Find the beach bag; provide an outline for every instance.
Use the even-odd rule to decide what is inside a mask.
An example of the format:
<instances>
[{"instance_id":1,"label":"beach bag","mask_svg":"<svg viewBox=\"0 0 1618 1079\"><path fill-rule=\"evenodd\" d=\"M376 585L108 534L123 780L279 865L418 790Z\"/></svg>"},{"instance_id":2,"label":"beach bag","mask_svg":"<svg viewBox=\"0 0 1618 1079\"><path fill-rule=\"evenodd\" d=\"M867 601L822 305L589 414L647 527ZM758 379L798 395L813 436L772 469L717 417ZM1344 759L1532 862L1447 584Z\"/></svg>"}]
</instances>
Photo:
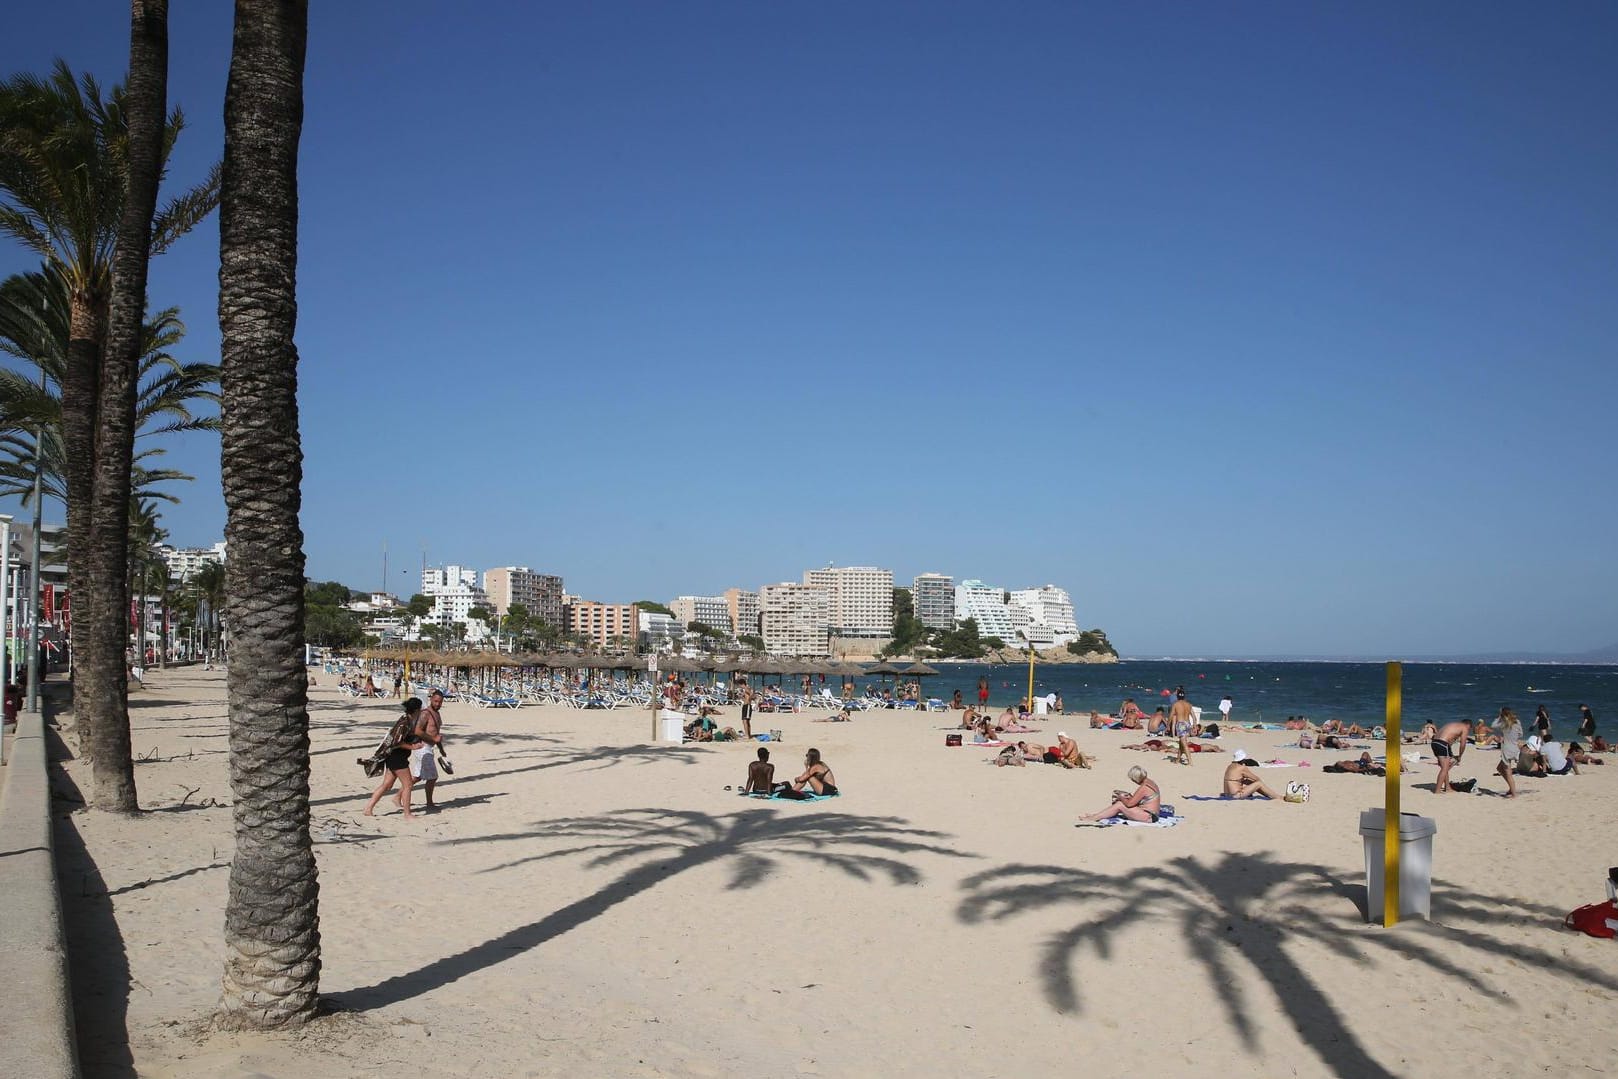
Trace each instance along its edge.
<instances>
[{"instance_id":1,"label":"beach bag","mask_svg":"<svg viewBox=\"0 0 1618 1079\"><path fill-rule=\"evenodd\" d=\"M1284 796L1284 801L1296 803L1305 803L1309 801L1310 795L1310 788L1308 784L1300 781L1292 781L1287 784Z\"/></svg>"},{"instance_id":2,"label":"beach bag","mask_svg":"<svg viewBox=\"0 0 1618 1079\"><path fill-rule=\"evenodd\" d=\"M963 736L959 733L954 733L950 734L946 734L946 747L958 747L963 745Z\"/></svg>"},{"instance_id":3,"label":"beach bag","mask_svg":"<svg viewBox=\"0 0 1618 1079\"><path fill-rule=\"evenodd\" d=\"M1613 927L1618 924L1618 904L1611 899L1600 903L1584 905L1571 912L1564 920L1564 928L1580 931L1597 938L1612 939L1618 936L1618 930Z\"/></svg>"}]
</instances>

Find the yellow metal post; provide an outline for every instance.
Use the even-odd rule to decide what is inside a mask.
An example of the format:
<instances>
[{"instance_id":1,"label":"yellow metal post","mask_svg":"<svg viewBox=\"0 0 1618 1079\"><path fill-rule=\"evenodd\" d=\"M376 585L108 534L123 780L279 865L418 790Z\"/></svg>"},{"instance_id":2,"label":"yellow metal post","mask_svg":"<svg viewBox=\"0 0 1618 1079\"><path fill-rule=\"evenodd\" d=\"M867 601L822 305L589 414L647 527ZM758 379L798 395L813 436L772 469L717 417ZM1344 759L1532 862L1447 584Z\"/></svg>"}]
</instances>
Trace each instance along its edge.
<instances>
[{"instance_id":1,"label":"yellow metal post","mask_svg":"<svg viewBox=\"0 0 1618 1079\"><path fill-rule=\"evenodd\" d=\"M1400 894L1401 755L1402 663L1389 661L1386 665L1386 705L1385 720L1386 742L1384 881L1384 927L1392 927L1398 923Z\"/></svg>"},{"instance_id":2,"label":"yellow metal post","mask_svg":"<svg viewBox=\"0 0 1618 1079\"><path fill-rule=\"evenodd\" d=\"M1029 645L1029 668L1027 702L1027 707L1030 714L1034 711L1034 696L1035 650L1031 639Z\"/></svg>"}]
</instances>

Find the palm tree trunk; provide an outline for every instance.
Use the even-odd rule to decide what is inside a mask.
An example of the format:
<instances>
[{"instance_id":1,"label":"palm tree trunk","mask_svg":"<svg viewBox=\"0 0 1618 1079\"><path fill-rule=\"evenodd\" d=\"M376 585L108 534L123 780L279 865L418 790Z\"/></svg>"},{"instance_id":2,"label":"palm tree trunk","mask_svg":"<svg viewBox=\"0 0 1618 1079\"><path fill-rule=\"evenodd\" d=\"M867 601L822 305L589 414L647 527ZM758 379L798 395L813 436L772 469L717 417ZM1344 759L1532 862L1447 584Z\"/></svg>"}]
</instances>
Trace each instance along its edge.
<instances>
[{"instance_id":1,"label":"palm tree trunk","mask_svg":"<svg viewBox=\"0 0 1618 1079\"><path fill-rule=\"evenodd\" d=\"M227 85L220 225L220 322L222 338L222 474L227 513L226 606L234 642L228 678L235 854L230 870L221 1022L232 1028L271 1028L304 1023L317 1013L320 963L317 872L309 831L309 753L307 683L301 648L304 618L304 555L299 517L302 458L298 425L296 323L297 153L302 117L307 0L237 0L231 65Z\"/></svg>"},{"instance_id":2,"label":"palm tree trunk","mask_svg":"<svg viewBox=\"0 0 1618 1079\"><path fill-rule=\"evenodd\" d=\"M86 566L95 581L88 618L79 624L81 634L88 630L78 656L89 679L82 695L76 686L75 712L93 742L93 804L101 810L130 813L138 811L130 738L125 667L127 614L121 600L128 587L128 538L137 377L143 336L151 228L162 170L168 58L167 0L132 0L130 61L125 110L129 131L127 187L112 264L112 288L100 381ZM143 658L144 628L137 625L137 655Z\"/></svg>"},{"instance_id":3,"label":"palm tree trunk","mask_svg":"<svg viewBox=\"0 0 1618 1079\"><path fill-rule=\"evenodd\" d=\"M105 296L77 289L71 294L69 348L61 384L63 441L66 448L63 464L67 498L66 503L69 586L73 615L71 627L75 700L93 698L95 673L84 668L80 662L81 628L86 626L79 613L93 610L94 575L88 571L90 530L89 513L94 482L94 452L101 355L105 340ZM87 715L75 705L75 724L80 734L80 752L93 762L97 748Z\"/></svg>"}]
</instances>

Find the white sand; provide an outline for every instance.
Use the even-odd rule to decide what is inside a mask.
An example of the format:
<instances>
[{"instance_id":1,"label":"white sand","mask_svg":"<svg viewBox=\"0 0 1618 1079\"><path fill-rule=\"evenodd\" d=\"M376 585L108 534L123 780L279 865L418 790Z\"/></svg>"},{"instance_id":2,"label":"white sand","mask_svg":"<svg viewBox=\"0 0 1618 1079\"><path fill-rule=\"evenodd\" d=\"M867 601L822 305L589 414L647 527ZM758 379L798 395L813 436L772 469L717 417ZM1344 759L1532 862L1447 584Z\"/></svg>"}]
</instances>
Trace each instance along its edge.
<instances>
[{"instance_id":1,"label":"white sand","mask_svg":"<svg viewBox=\"0 0 1618 1079\"><path fill-rule=\"evenodd\" d=\"M742 782L753 745L651 746L646 712L446 707L446 734L458 775L441 785L442 811L416 820L360 817L368 786L355 762L385 732L393 702L341 700L325 685L315 691L314 808L320 864L325 995L348 1010L294 1035L236 1036L198 1029L218 997L231 810L174 808L228 800L222 674L153 671L134 711L136 752L162 758L137 768L145 816L131 822L78 811L59 830L87 1076L320 1076L396 1075L402 1063L425 1075L1044 1075L1202 1076L1234 1064L1250 1075L1523 1075L1530 1071L1605 1072L1612 1064L1618 945L1561 931L1564 912L1602 897L1618 788L1618 762L1577 777L1519 781L1528 797L1433 796L1430 765L1407 777L1404 808L1437 817L1434 922L1366 927L1354 901L1364 877L1357 811L1382 804L1381 779L1319 773L1338 753L1272 749L1293 735L1244 733L1223 743L1316 766L1264 773L1311 783L1309 805L1189 802L1185 794L1217 792L1224 755L1199 757L1189 769L1119 747L1139 732L1089 732L1055 717L1032 739L1049 743L1061 727L1102 758L1096 771L991 768L992 750L943 746L953 714L867 713L848 725L813 724L811 715L761 716L756 727L784 729L777 776L794 774L808 745L820 747L846 794L816 805L744 800L722 788ZM1130 764L1144 764L1188 819L1173 829L1074 829L1078 814L1101 807ZM1469 751L1457 774L1487 774L1497 757ZM88 790L84 766L70 761L66 771Z\"/></svg>"}]
</instances>

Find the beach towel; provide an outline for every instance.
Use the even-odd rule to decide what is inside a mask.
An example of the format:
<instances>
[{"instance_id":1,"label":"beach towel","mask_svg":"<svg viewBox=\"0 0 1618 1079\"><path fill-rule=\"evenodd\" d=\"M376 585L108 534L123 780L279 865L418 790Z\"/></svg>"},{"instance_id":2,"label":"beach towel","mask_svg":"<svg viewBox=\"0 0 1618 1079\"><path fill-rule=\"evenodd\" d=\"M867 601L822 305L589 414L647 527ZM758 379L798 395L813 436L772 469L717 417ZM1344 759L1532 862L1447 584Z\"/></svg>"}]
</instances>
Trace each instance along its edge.
<instances>
[{"instance_id":1,"label":"beach towel","mask_svg":"<svg viewBox=\"0 0 1618 1079\"><path fill-rule=\"evenodd\" d=\"M1182 796L1187 800L1192 801L1215 802L1263 802L1267 800L1257 796L1244 799L1229 795L1208 795L1199 794Z\"/></svg>"},{"instance_id":2,"label":"beach towel","mask_svg":"<svg viewBox=\"0 0 1618 1079\"><path fill-rule=\"evenodd\" d=\"M773 800L793 802L812 802L837 798L841 794L821 795L805 790L802 797L792 798L782 798L774 792L741 792L744 797L767 800Z\"/></svg>"},{"instance_id":3,"label":"beach towel","mask_svg":"<svg viewBox=\"0 0 1618 1079\"><path fill-rule=\"evenodd\" d=\"M1141 828L1164 828L1177 826L1184 818L1180 816L1164 816L1152 822L1135 821L1117 817L1099 821L1083 821L1076 823L1074 827L1098 827L1125 826Z\"/></svg>"}]
</instances>

